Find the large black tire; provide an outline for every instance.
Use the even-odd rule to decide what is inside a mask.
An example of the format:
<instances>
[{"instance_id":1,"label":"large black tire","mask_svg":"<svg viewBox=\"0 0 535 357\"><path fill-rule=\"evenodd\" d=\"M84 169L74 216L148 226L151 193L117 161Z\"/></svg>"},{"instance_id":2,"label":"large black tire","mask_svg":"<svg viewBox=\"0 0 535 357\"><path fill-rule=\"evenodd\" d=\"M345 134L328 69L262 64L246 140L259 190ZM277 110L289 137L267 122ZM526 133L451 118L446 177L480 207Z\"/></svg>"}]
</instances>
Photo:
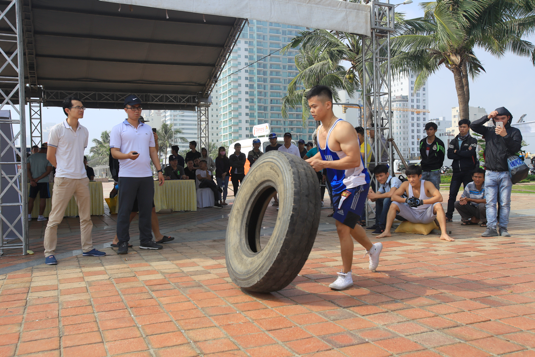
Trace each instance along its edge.
<instances>
[{"instance_id":1,"label":"large black tire","mask_svg":"<svg viewBox=\"0 0 535 357\"><path fill-rule=\"evenodd\" d=\"M314 243L319 223L321 205L318 177L309 164L297 156L276 151L264 154L253 166L246 176L232 207L226 234L226 264L230 277L237 285L246 290L266 293L280 290L287 286L299 273L306 261ZM260 230L263 217L271 199L278 192L279 202L279 211L272 235L265 247L260 247Z\"/></svg>"}]
</instances>

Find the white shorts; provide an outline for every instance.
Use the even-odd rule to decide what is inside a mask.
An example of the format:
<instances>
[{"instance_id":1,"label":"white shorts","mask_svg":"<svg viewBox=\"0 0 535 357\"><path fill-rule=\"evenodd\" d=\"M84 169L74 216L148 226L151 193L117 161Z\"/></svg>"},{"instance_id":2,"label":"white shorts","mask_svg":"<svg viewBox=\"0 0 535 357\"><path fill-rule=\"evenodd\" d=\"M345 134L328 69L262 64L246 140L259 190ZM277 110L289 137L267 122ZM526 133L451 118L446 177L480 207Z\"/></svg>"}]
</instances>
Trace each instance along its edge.
<instances>
[{"instance_id":1,"label":"white shorts","mask_svg":"<svg viewBox=\"0 0 535 357\"><path fill-rule=\"evenodd\" d=\"M392 204L397 205L400 211L398 215L404 218L408 221L412 223L421 223L426 224L432 222L436 219L436 215L434 213L434 206L441 203L437 202L430 206L425 210L417 210L408 206L407 204L395 202L392 202Z\"/></svg>"}]
</instances>

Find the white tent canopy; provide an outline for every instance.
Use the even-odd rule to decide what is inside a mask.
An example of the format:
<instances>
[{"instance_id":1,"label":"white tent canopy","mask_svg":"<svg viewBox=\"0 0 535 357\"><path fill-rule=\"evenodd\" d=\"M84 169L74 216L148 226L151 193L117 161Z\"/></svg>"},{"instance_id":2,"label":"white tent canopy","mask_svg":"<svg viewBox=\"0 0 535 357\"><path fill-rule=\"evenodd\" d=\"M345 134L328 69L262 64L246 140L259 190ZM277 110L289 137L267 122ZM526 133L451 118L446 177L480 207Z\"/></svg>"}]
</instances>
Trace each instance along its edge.
<instances>
[{"instance_id":1,"label":"white tent canopy","mask_svg":"<svg viewBox=\"0 0 535 357\"><path fill-rule=\"evenodd\" d=\"M128 5L133 5L195 13L281 23L298 26L334 30L367 36L371 35L370 14L370 6L336 0L100 0L104 1Z\"/></svg>"}]
</instances>

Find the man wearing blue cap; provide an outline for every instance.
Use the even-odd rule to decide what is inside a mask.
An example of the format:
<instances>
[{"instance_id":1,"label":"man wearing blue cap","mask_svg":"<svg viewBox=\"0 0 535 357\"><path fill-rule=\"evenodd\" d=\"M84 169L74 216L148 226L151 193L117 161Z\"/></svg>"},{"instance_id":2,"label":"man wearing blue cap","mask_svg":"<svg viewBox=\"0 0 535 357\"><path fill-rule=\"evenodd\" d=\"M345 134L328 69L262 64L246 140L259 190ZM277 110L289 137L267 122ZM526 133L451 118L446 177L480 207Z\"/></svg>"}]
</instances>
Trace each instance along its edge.
<instances>
[{"instance_id":1,"label":"man wearing blue cap","mask_svg":"<svg viewBox=\"0 0 535 357\"><path fill-rule=\"evenodd\" d=\"M512 185L507 158L516 154L521 150L522 136L520 130L511 126L512 115L505 107L501 107L478 120L474 121L470 126L472 130L484 136L486 142L485 153L485 164L486 172L484 186L485 190L487 225L487 230L481 235L484 237L491 237L495 236L510 237L507 228L509 219ZM483 124L491 120L496 125L488 127ZM499 217L497 217L497 212L496 205L499 201L500 209ZM497 229L497 221L499 221L499 235Z\"/></svg>"},{"instance_id":2,"label":"man wearing blue cap","mask_svg":"<svg viewBox=\"0 0 535 357\"><path fill-rule=\"evenodd\" d=\"M249 162L251 167L252 167L255 162L263 155L263 153L260 149L261 142L260 139L256 138L253 141L253 150L248 151L248 156L247 158Z\"/></svg>"},{"instance_id":3,"label":"man wearing blue cap","mask_svg":"<svg viewBox=\"0 0 535 357\"><path fill-rule=\"evenodd\" d=\"M158 178L161 186L165 181L155 146L155 142L151 127L140 120L142 109L140 99L134 95L129 95L124 102L124 108L128 118L121 123L113 127L110 136L110 143L111 153L114 158L119 160L120 165L119 178L119 210L117 220L118 254L127 254L128 252L130 214L137 198L139 213L140 249L162 249L162 246L153 242L151 228L151 215L154 187L152 172L150 165L151 159L158 172Z\"/></svg>"},{"instance_id":4,"label":"man wearing blue cap","mask_svg":"<svg viewBox=\"0 0 535 357\"><path fill-rule=\"evenodd\" d=\"M266 153L272 150L273 150L277 151L282 145L277 142L277 134L275 133L270 133L269 136L270 145L267 146L265 150Z\"/></svg>"},{"instance_id":5,"label":"man wearing blue cap","mask_svg":"<svg viewBox=\"0 0 535 357\"><path fill-rule=\"evenodd\" d=\"M299 139L298 144L298 148L302 159L303 158L304 158L307 153L307 149L305 147L305 141L303 139Z\"/></svg>"}]
</instances>

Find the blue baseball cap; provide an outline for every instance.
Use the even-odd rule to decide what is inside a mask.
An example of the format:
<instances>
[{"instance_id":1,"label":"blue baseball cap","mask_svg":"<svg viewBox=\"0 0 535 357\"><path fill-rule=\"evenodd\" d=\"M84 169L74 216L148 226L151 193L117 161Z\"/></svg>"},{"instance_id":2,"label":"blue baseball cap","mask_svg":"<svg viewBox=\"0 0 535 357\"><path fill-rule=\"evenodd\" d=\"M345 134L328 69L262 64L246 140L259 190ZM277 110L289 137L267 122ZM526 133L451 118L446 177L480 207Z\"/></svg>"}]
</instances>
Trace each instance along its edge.
<instances>
[{"instance_id":1,"label":"blue baseball cap","mask_svg":"<svg viewBox=\"0 0 535 357\"><path fill-rule=\"evenodd\" d=\"M256 138L253 140L253 144L260 144L261 143L260 139Z\"/></svg>"},{"instance_id":2,"label":"blue baseball cap","mask_svg":"<svg viewBox=\"0 0 535 357\"><path fill-rule=\"evenodd\" d=\"M137 105L141 105L142 104L141 101L138 96L134 95L130 95L126 97L124 101L124 107L128 106L126 105L132 105L130 106Z\"/></svg>"},{"instance_id":3,"label":"blue baseball cap","mask_svg":"<svg viewBox=\"0 0 535 357\"><path fill-rule=\"evenodd\" d=\"M300 144L305 144L305 141L303 139L299 139L298 142Z\"/></svg>"},{"instance_id":4,"label":"blue baseball cap","mask_svg":"<svg viewBox=\"0 0 535 357\"><path fill-rule=\"evenodd\" d=\"M277 138L277 134L275 133L270 133L269 135L269 139L274 139L275 138L276 139Z\"/></svg>"}]
</instances>

